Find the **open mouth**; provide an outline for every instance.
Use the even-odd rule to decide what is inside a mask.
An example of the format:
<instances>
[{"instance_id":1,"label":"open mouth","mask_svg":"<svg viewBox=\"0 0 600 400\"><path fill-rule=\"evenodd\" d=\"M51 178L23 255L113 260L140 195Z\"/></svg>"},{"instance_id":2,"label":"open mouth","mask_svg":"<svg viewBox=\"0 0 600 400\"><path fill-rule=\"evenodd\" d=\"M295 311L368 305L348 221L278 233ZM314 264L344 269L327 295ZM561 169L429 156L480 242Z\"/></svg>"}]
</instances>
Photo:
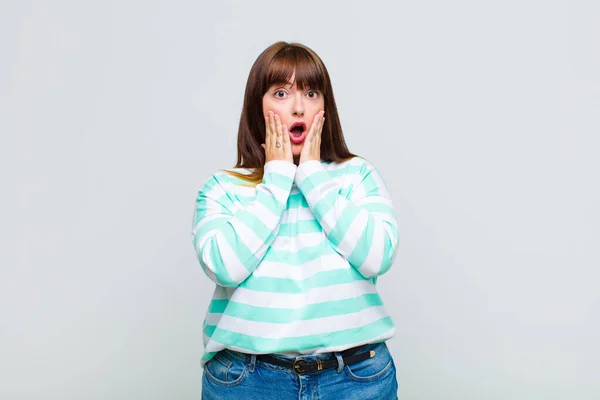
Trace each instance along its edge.
<instances>
[{"instance_id":1,"label":"open mouth","mask_svg":"<svg viewBox=\"0 0 600 400\"><path fill-rule=\"evenodd\" d=\"M292 142L297 144L302 142L305 138L307 133L306 128L306 124L303 122L295 122L291 127L289 130L290 134L290 138Z\"/></svg>"}]
</instances>

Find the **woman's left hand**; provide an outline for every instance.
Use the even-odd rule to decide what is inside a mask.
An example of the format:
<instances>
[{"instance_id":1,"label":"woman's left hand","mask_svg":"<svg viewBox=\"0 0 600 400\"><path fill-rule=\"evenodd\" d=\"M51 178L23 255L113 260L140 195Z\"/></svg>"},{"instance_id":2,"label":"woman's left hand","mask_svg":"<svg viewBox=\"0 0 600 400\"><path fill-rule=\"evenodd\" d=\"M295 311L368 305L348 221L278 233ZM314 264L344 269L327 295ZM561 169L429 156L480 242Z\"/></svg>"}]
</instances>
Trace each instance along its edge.
<instances>
[{"instance_id":1,"label":"woman's left hand","mask_svg":"<svg viewBox=\"0 0 600 400\"><path fill-rule=\"evenodd\" d=\"M312 124L309 132L305 140L300 156L299 165L307 161L316 160L321 161L320 154L321 136L324 119L324 110L323 110L316 114Z\"/></svg>"}]
</instances>

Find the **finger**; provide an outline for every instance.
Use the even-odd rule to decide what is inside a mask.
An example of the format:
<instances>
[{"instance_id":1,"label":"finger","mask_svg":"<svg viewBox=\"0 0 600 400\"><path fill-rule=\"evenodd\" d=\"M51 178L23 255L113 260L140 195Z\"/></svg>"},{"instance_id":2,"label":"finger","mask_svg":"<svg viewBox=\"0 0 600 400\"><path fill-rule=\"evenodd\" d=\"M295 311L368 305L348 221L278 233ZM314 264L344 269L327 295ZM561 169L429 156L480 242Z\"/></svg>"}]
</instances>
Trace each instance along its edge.
<instances>
[{"instance_id":1,"label":"finger","mask_svg":"<svg viewBox=\"0 0 600 400\"><path fill-rule=\"evenodd\" d=\"M276 131L274 115L272 112L268 112L270 113L270 122L271 134L271 138L274 139L275 134L276 136ZM275 141L273 140L271 144L273 147Z\"/></svg>"},{"instance_id":2,"label":"finger","mask_svg":"<svg viewBox=\"0 0 600 400\"><path fill-rule=\"evenodd\" d=\"M291 148L291 142L289 138L289 132L286 125L283 125L283 146L284 154L288 156L289 160L293 160L293 156Z\"/></svg>"},{"instance_id":3,"label":"finger","mask_svg":"<svg viewBox=\"0 0 600 400\"><path fill-rule=\"evenodd\" d=\"M318 127L319 119L319 114L315 115L315 116L311 125L311 129L310 129L306 139L308 142L312 142L313 137Z\"/></svg>"},{"instance_id":4,"label":"finger","mask_svg":"<svg viewBox=\"0 0 600 400\"><path fill-rule=\"evenodd\" d=\"M267 114L265 117L265 144L266 146L270 146L270 135L271 137L270 128L269 118ZM265 147L265 151L266 149L268 147Z\"/></svg>"},{"instance_id":5,"label":"finger","mask_svg":"<svg viewBox=\"0 0 600 400\"><path fill-rule=\"evenodd\" d=\"M325 118L322 115L320 122L319 133L319 137L321 136L323 127L324 125Z\"/></svg>"},{"instance_id":6,"label":"finger","mask_svg":"<svg viewBox=\"0 0 600 400\"><path fill-rule=\"evenodd\" d=\"M317 120L315 124L316 125L315 130L313 134L313 138L311 142L313 151L315 151L320 148L321 137L322 121L322 115L320 112L317 116Z\"/></svg>"},{"instance_id":7,"label":"finger","mask_svg":"<svg viewBox=\"0 0 600 400\"><path fill-rule=\"evenodd\" d=\"M314 120L306 136L305 142L308 143L310 143L310 140L312 136L312 133L314 129ZM306 147L305 145L304 147Z\"/></svg>"},{"instance_id":8,"label":"finger","mask_svg":"<svg viewBox=\"0 0 600 400\"><path fill-rule=\"evenodd\" d=\"M284 143L288 143L290 141L289 138L289 132L286 125L282 125L282 130L283 138L282 138Z\"/></svg>"},{"instance_id":9,"label":"finger","mask_svg":"<svg viewBox=\"0 0 600 400\"><path fill-rule=\"evenodd\" d=\"M317 120L315 122L315 135L318 135L320 131L321 125L321 118L319 114L317 117Z\"/></svg>"},{"instance_id":10,"label":"finger","mask_svg":"<svg viewBox=\"0 0 600 400\"><path fill-rule=\"evenodd\" d=\"M322 118L321 121L319 129L319 133L317 137L317 141L316 145L320 150L320 146L322 138L322 131L324 123L324 118Z\"/></svg>"},{"instance_id":11,"label":"finger","mask_svg":"<svg viewBox=\"0 0 600 400\"><path fill-rule=\"evenodd\" d=\"M274 114L273 119L274 119L275 127L275 133L273 137L274 139L275 147L279 153L280 152L283 151L283 148L277 146L277 143L281 143L281 123L278 114Z\"/></svg>"},{"instance_id":12,"label":"finger","mask_svg":"<svg viewBox=\"0 0 600 400\"><path fill-rule=\"evenodd\" d=\"M278 114L275 115L276 125L276 135L279 137L283 136L282 135L282 125Z\"/></svg>"}]
</instances>

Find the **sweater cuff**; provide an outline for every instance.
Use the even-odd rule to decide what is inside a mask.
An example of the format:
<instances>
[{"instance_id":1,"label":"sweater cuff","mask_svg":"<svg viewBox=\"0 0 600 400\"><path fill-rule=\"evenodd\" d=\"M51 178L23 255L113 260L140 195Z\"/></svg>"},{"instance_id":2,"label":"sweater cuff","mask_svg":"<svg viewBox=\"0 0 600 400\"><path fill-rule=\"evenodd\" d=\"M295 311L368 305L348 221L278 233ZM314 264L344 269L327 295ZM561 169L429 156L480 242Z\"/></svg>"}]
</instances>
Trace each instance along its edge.
<instances>
[{"instance_id":1,"label":"sweater cuff","mask_svg":"<svg viewBox=\"0 0 600 400\"><path fill-rule=\"evenodd\" d=\"M304 181L311 176L318 172L326 171L325 169L319 160L311 160L302 163L298 166L296 172L295 177L295 181L296 185L301 186Z\"/></svg>"},{"instance_id":2,"label":"sweater cuff","mask_svg":"<svg viewBox=\"0 0 600 400\"><path fill-rule=\"evenodd\" d=\"M274 173L284 176L292 180L294 179L296 173L297 167L294 163L284 160L271 160L264 164L264 171L263 176Z\"/></svg>"}]
</instances>

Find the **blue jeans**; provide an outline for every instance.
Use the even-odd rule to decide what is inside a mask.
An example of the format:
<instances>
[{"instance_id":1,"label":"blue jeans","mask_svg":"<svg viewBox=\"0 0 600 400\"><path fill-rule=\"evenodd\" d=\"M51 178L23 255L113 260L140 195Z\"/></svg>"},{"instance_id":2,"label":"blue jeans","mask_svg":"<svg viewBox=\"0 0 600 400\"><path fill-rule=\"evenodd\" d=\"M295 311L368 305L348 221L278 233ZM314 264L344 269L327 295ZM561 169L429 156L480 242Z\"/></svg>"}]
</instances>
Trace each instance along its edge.
<instances>
[{"instance_id":1,"label":"blue jeans","mask_svg":"<svg viewBox=\"0 0 600 400\"><path fill-rule=\"evenodd\" d=\"M388 400L397 399L397 385L395 364L385 342L371 343L359 350L356 354L375 350L376 354L371 358L347 365L343 361L339 352L293 357L270 354L275 358L290 361L300 358L310 361L328 359L334 357L338 359L338 367L308 373L298 374L291 369L256 359L256 355L243 353L225 349L219 352L205 364L202 379L202 400L252 399L269 400L301 399L338 400L367 399Z\"/></svg>"}]
</instances>

